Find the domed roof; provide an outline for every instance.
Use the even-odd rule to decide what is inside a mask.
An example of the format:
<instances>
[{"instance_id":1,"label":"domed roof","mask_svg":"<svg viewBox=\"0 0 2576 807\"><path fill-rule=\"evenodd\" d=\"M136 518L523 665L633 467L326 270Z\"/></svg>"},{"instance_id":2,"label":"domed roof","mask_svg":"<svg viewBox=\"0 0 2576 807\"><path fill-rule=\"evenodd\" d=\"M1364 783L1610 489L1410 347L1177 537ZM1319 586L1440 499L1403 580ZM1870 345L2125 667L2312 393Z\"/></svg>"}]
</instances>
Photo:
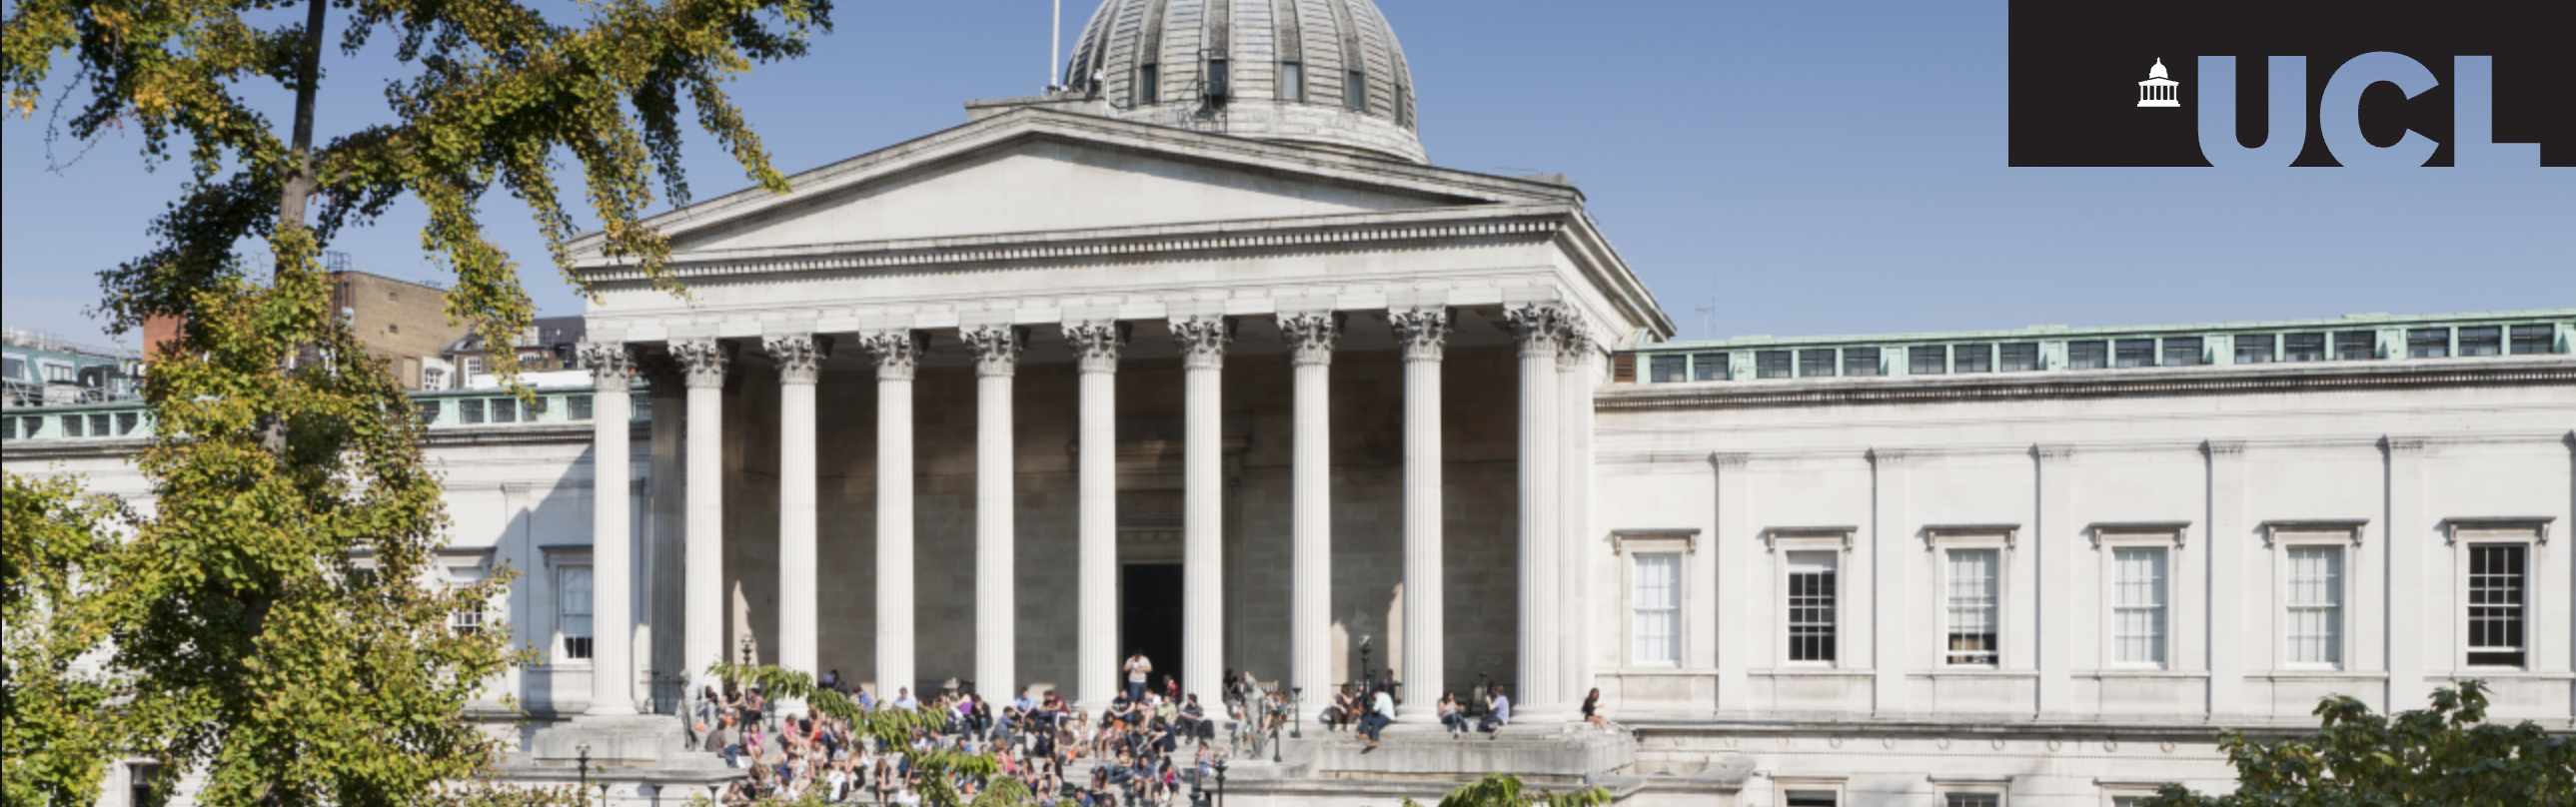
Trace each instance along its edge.
<instances>
[{"instance_id":1,"label":"domed roof","mask_svg":"<svg viewBox=\"0 0 2576 807\"><path fill-rule=\"evenodd\" d=\"M2150 75L2150 79L2159 79L2168 78L2168 72L2166 67L2161 64L2161 59L2159 57L2151 68Z\"/></svg>"},{"instance_id":2,"label":"domed roof","mask_svg":"<svg viewBox=\"0 0 2576 807\"><path fill-rule=\"evenodd\" d=\"M1416 134L1414 94L1407 64L1393 31L1371 0L1104 0L1079 38L1062 78L1066 91L1103 102L1111 116L1176 127L1350 150L1416 162L1428 162Z\"/></svg>"}]
</instances>

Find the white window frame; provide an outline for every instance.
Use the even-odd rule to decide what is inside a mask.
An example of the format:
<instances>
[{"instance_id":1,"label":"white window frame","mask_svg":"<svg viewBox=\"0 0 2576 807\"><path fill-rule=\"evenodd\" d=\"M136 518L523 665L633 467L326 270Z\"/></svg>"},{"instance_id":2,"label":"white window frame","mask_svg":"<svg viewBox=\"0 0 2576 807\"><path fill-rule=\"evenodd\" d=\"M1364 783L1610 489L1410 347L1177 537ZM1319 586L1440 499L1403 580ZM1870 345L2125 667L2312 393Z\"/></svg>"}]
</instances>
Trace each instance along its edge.
<instances>
[{"instance_id":1,"label":"white window frame","mask_svg":"<svg viewBox=\"0 0 2576 807\"><path fill-rule=\"evenodd\" d=\"M562 569L569 567L584 567L592 570L592 635L595 659L597 638L600 632L596 619L598 585L591 547L586 544L577 545L545 546L539 548L544 557L545 587L542 597L531 597L546 610L543 615L532 615L542 619L548 638L546 659L549 666L561 668L584 668L592 664L593 658L570 658L562 627L564 617L560 612L561 593L559 589Z\"/></svg>"},{"instance_id":2,"label":"white window frame","mask_svg":"<svg viewBox=\"0 0 2576 807\"><path fill-rule=\"evenodd\" d=\"M0 358L4 358L9 361L17 361L20 365L20 372L31 376L23 378L18 375L6 375L7 380L16 381L36 381L41 380L40 374L32 372L35 365L25 356L18 354L0 354Z\"/></svg>"},{"instance_id":3,"label":"white window frame","mask_svg":"<svg viewBox=\"0 0 2576 807\"><path fill-rule=\"evenodd\" d=\"M2185 558L2190 521L2169 522L2116 522L2092 524L2089 531L2100 560L2100 589L2104 594L2100 610L2101 668L2108 670L2167 670L2176 668L2176 660L2182 646L2179 637L2184 622L2177 613L2181 603L2180 577L2187 569ZM2161 660L2149 662L2120 661L2119 604L2117 556L2120 549L2163 549L2165 573L2162 583L2163 634L2156 654Z\"/></svg>"},{"instance_id":4,"label":"white window frame","mask_svg":"<svg viewBox=\"0 0 2576 807\"><path fill-rule=\"evenodd\" d=\"M2095 779L2095 782L2100 791L2100 807L2118 807L2117 800L2125 798L2144 799L2155 795L2164 782Z\"/></svg>"},{"instance_id":5,"label":"white window frame","mask_svg":"<svg viewBox=\"0 0 2576 807\"><path fill-rule=\"evenodd\" d=\"M437 551L436 564L444 574L445 582L452 586L463 586L477 584L489 578L496 549L492 547L444 547ZM502 625L501 616L506 598L496 598L482 604L477 625L479 630L490 631ZM450 628L460 627L456 620L451 617Z\"/></svg>"},{"instance_id":6,"label":"white window frame","mask_svg":"<svg viewBox=\"0 0 2576 807\"><path fill-rule=\"evenodd\" d=\"M1684 666L1696 648L1695 629L1700 622L1692 614L1691 566L1697 549L1699 530L1695 529L1613 531L1613 549L1620 559L1619 610L1622 663L1634 668L1671 669ZM1645 556L1675 556L1675 578L1674 657L1670 662L1641 660L1636 652L1639 626L1635 596L1635 584L1638 559Z\"/></svg>"},{"instance_id":7,"label":"white window frame","mask_svg":"<svg viewBox=\"0 0 2576 807\"><path fill-rule=\"evenodd\" d=\"M1782 668L1835 669L1845 666L1852 648L1865 647L1866 637L1857 633L1851 606L1851 547L1857 526L1824 526L1820 527L1774 527L1763 530L1761 535L1774 559L1772 575L1777 629L1774 644L1775 657ZM1835 565L1833 660L1791 660L1790 599L1790 554L1803 552L1823 552L1832 554Z\"/></svg>"},{"instance_id":8,"label":"white window frame","mask_svg":"<svg viewBox=\"0 0 2576 807\"><path fill-rule=\"evenodd\" d=\"M1939 807L1948 807L1950 798L1953 794L1968 795L1987 795L1995 798L1995 807L2011 807L2011 788L2013 776L1954 776L1934 775L1929 778L1934 791L1934 806Z\"/></svg>"},{"instance_id":9,"label":"white window frame","mask_svg":"<svg viewBox=\"0 0 2576 807\"><path fill-rule=\"evenodd\" d=\"M41 384L57 383L49 375L48 370L60 369L66 372L65 382L78 382L78 368L76 364L39 358L31 362L33 373L32 381Z\"/></svg>"},{"instance_id":10,"label":"white window frame","mask_svg":"<svg viewBox=\"0 0 2576 807\"><path fill-rule=\"evenodd\" d=\"M2555 517L2532 516L2524 517L2467 517L2444 519L2446 541L2454 553L2453 603L2449 618L2454 620L2452 660L2458 671L2501 671L2538 669L2541 644L2547 640L2536 617L2560 606L2548 598L2550 586L2543 584L2550 564L2560 563L2547 553L2548 531ZM2523 662L2519 665L2469 664L2471 648L2468 626L2471 562L2470 551L2477 546L2519 545L2524 552L2521 613Z\"/></svg>"},{"instance_id":11,"label":"white window frame","mask_svg":"<svg viewBox=\"0 0 2576 807\"><path fill-rule=\"evenodd\" d=\"M1838 807L1847 807L1850 803L1847 791L1848 777L1822 776L1773 776L1774 803L1780 807L1786 807L1790 792L1830 793Z\"/></svg>"},{"instance_id":12,"label":"white window frame","mask_svg":"<svg viewBox=\"0 0 2576 807\"><path fill-rule=\"evenodd\" d=\"M1934 641L1929 643L1929 663L1935 670L1996 670L2012 668L2017 659L2011 653L2010 631L2013 617L2014 588L2011 573L2020 525L2015 524L1926 525L1924 532L1933 563L1934 590L1932 594L1936 628ZM1959 550L1996 551L1995 662L1991 664L1949 663L1949 618L1950 552Z\"/></svg>"},{"instance_id":13,"label":"white window frame","mask_svg":"<svg viewBox=\"0 0 2576 807\"><path fill-rule=\"evenodd\" d=\"M2352 670L2360 631L2358 597L2361 591L2357 565L2361 558L2367 518L2338 520L2280 520L2263 522L2266 547L2274 553L2273 589L2275 636L2273 665L2279 670ZM2298 547L2324 547L2337 547L2342 554L2336 618L2337 658L2333 663L2292 662L2291 574L2290 549Z\"/></svg>"}]
</instances>

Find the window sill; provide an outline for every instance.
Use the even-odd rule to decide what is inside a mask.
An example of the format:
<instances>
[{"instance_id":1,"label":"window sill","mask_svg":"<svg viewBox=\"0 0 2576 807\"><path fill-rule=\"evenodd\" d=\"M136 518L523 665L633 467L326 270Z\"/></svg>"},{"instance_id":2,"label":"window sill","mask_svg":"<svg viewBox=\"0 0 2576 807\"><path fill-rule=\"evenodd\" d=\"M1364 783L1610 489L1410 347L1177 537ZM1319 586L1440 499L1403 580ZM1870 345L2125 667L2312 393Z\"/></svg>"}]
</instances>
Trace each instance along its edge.
<instances>
[{"instance_id":1,"label":"window sill","mask_svg":"<svg viewBox=\"0 0 2576 807\"><path fill-rule=\"evenodd\" d=\"M1869 677L1875 674L1873 670L1817 666L1792 666L1775 668L1747 670L1748 675L1782 677Z\"/></svg>"},{"instance_id":2,"label":"window sill","mask_svg":"<svg viewBox=\"0 0 2576 807\"><path fill-rule=\"evenodd\" d=\"M2479 679L2541 681L2576 680L2576 672L2558 671L2532 671L2522 668L2464 668L2447 673L2452 680ZM2438 676L2442 673L2431 673L2427 676Z\"/></svg>"},{"instance_id":3,"label":"window sill","mask_svg":"<svg viewBox=\"0 0 2576 807\"><path fill-rule=\"evenodd\" d=\"M2325 669L2283 669L2265 672L2253 672L2246 675L2249 680L2276 682L2355 681L2385 681L2390 677L2385 671L2356 671Z\"/></svg>"},{"instance_id":4,"label":"window sill","mask_svg":"<svg viewBox=\"0 0 2576 807\"><path fill-rule=\"evenodd\" d=\"M2207 671L2183 670L2174 670L2158 668L2113 668L2107 669L2074 672L2071 677L2085 679L2156 679L2205 680L2210 676Z\"/></svg>"},{"instance_id":5,"label":"window sill","mask_svg":"<svg viewBox=\"0 0 2576 807\"><path fill-rule=\"evenodd\" d=\"M1944 679L2035 679L2039 677L2039 672L2035 670L2023 670L1980 668L1946 668L1937 670L1908 672L1908 678L1939 680Z\"/></svg>"}]
</instances>

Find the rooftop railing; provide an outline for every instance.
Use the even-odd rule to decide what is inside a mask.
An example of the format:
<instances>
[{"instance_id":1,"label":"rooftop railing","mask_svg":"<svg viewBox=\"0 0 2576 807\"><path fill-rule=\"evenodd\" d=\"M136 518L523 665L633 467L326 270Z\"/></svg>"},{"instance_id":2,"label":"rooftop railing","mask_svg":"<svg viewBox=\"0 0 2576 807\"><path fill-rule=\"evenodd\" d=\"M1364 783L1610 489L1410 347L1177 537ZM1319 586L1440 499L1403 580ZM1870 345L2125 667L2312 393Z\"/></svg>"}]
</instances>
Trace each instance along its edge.
<instances>
[{"instance_id":1,"label":"rooftop railing","mask_svg":"<svg viewBox=\"0 0 2576 807\"><path fill-rule=\"evenodd\" d=\"M592 388L586 386L536 389L532 400L522 400L501 390L448 391L415 393L410 397L418 415L433 432L462 429L509 428L591 421L596 415ZM33 441L143 439L153 435L153 423L139 399L117 402L37 408L12 408L0 414L0 437L12 442ZM649 396L630 396L635 402L634 421L646 422L650 420Z\"/></svg>"}]
</instances>

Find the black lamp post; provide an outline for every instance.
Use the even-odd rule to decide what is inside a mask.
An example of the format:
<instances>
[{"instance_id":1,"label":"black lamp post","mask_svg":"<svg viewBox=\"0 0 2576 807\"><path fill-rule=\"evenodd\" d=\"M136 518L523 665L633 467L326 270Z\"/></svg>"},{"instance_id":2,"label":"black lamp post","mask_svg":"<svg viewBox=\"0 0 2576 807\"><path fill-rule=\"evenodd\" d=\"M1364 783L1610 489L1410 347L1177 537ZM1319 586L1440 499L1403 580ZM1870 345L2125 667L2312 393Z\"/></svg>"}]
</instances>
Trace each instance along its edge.
<instances>
[{"instance_id":1,"label":"black lamp post","mask_svg":"<svg viewBox=\"0 0 2576 807\"><path fill-rule=\"evenodd\" d=\"M1302 726L1304 714L1302 704L1302 687L1292 685L1292 709L1295 711L1291 737L1302 740Z\"/></svg>"},{"instance_id":2,"label":"black lamp post","mask_svg":"<svg viewBox=\"0 0 2576 807\"><path fill-rule=\"evenodd\" d=\"M587 773L590 761L590 745L585 742L576 745L577 759L577 770L581 789L586 791L588 787Z\"/></svg>"},{"instance_id":3,"label":"black lamp post","mask_svg":"<svg viewBox=\"0 0 2576 807\"><path fill-rule=\"evenodd\" d=\"M1216 794L1217 800L1217 807L1223 807L1223 800L1225 793L1225 783L1227 768L1226 762L1220 760L1214 764L1217 782Z\"/></svg>"},{"instance_id":4,"label":"black lamp post","mask_svg":"<svg viewBox=\"0 0 2576 807\"><path fill-rule=\"evenodd\" d=\"M748 634L740 639L739 645L742 659L742 666L747 667L752 666L754 645L752 639Z\"/></svg>"},{"instance_id":5,"label":"black lamp post","mask_svg":"<svg viewBox=\"0 0 2576 807\"><path fill-rule=\"evenodd\" d=\"M1486 700L1488 672L1479 670L1476 689L1470 695L1470 703L1476 707L1476 714L1480 717L1484 715L1486 710L1485 704Z\"/></svg>"},{"instance_id":6,"label":"black lamp post","mask_svg":"<svg viewBox=\"0 0 2576 807\"><path fill-rule=\"evenodd\" d=\"M1373 691L1373 676L1370 661L1370 636L1362 635L1359 645L1361 660L1361 670L1360 681L1363 685L1363 694Z\"/></svg>"}]
</instances>

